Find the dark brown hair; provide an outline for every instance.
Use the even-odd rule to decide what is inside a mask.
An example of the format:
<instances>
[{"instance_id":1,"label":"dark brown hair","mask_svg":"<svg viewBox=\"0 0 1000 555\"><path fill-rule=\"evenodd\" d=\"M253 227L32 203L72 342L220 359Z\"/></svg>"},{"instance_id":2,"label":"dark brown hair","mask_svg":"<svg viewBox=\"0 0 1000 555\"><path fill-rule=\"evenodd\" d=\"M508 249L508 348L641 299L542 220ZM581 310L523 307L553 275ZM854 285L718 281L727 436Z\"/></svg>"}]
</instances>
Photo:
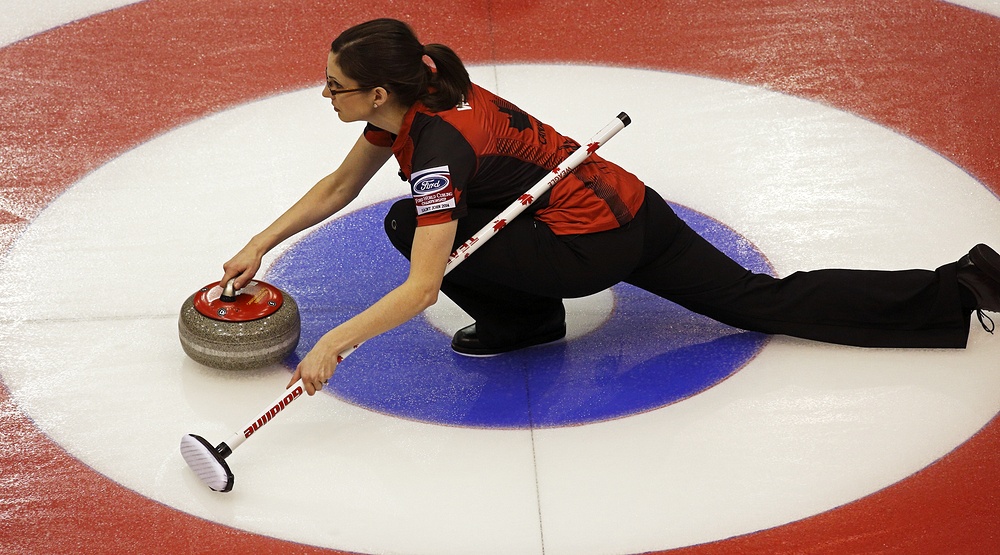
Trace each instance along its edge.
<instances>
[{"instance_id":1,"label":"dark brown hair","mask_svg":"<svg viewBox=\"0 0 1000 555\"><path fill-rule=\"evenodd\" d=\"M351 27L340 34L331 44L331 52L337 56L337 62L344 73L364 87L384 87L407 107L420 100L433 111L447 110L459 104L471 89L471 81L467 71L457 54L447 46L439 44L422 45L411 28L406 23L392 19L378 19ZM424 61L424 55L429 57L437 70L432 70Z\"/></svg>"}]
</instances>

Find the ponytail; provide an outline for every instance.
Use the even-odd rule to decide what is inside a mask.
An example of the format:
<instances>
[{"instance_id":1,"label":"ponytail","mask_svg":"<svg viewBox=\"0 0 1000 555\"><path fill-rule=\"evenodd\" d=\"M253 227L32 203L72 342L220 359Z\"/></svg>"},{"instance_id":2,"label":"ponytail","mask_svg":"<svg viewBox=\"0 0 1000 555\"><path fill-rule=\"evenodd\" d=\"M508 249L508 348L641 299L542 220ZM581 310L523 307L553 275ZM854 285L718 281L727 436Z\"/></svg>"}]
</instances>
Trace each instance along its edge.
<instances>
[{"instance_id":1,"label":"ponytail","mask_svg":"<svg viewBox=\"0 0 1000 555\"><path fill-rule=\"evenodd\" d=\"M440 44L421 45L411 28L403 22L392 19L378 19L351 27L339 35L331 45L331 52L336 55L338 64L345 75L355 80L363 87L382 87L397 97L397 101L408 107L419 100L433 111L443 111L454 107L465 99L471 89L471 81L462 61L452 49ZM434 65L433 69L423 61L426 55Z\"/></svg>"},{"instance_id":2,"label":"ponytail","mask_svg":"<svg viewBox=\"0 0 1000 555\"><path fill-rule=\"evenodd\" d=\"M460 59L452 49L442 44L429 44L424 47L425 54L432 61L436 69L433 73L431 83L431 89L419 99L433 111L441 111L452 108L465 100L471 88L471 82L468 72Z\"/></svg>"}]
</instances>

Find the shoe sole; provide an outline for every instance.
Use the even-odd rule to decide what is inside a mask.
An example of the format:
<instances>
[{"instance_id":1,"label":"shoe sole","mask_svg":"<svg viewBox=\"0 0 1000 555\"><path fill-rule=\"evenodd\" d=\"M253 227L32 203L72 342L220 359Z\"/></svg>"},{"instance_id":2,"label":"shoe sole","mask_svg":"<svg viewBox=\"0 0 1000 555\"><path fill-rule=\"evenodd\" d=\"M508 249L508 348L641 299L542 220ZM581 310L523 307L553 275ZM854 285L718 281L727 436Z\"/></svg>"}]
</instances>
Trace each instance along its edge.
<instances>
[{"instance_id":1,"label":"shoe sole","mask_svg":"<svg viewBox=\"0 0 1000 555\"><path fill-rule=\"evenodd\" d=\"M566 331L565 326L562 330L542 337L540 341L536 342L527 341L527 342L513 346L500 352L486 352L462 351L452 345L453 352L460 355L472 358L489 358L516 351L534 347L538 347L551 344L561 340L565 337Z\"/></svg>"}]
</instances>

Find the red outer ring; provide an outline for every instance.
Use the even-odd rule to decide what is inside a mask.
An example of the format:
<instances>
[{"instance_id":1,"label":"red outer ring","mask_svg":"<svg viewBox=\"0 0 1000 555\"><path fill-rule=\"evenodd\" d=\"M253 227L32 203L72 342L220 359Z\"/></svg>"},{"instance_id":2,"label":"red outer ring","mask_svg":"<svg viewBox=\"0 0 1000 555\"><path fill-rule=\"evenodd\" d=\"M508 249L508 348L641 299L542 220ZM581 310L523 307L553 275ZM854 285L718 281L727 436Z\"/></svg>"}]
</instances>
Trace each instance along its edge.
<instances>
[{"instance_id":1,"label":"red outer ring","mask_svg":"<svg viewBox=\"0 0 1000 555\"><path fill-rule=\"evenodd\" d=\"M219 282L215 282L206 286L195 293L193 301L194 308L203 315L216 320L228 322L246 322L260 319L269 316L278 310L283 305L283 296L280 290L274 286L261 281L251 281L248 285L239 291L234 301L228 302L221 299L223 289Z\"/></svg>"}]
</instances>

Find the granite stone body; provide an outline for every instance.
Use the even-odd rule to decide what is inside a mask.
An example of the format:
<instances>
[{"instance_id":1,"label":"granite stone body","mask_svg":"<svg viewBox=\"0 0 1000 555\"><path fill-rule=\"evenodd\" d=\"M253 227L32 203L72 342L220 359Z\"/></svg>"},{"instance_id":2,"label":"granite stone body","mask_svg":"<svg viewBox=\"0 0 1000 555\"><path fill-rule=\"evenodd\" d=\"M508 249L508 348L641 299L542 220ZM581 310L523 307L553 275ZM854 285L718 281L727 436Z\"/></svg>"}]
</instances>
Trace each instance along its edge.
<instances>
[{"instance_id":1,"label":"granite stone body","mask_svg":"<svg viewBox=\"0 0 1000 555\"><path fill-rule=\"evenodd\" d=\"M256 320L235 322L223 321L206 316L197 310L194 303L195 294L188 298L182 305L178 324L181 345L190 358L209 367L227 370L245 370L258 368L283 361L295 348L299 340L301 324L299 310L293 298L282 290L283 302L277 311Z\"/></svg>"}]
</instances>

